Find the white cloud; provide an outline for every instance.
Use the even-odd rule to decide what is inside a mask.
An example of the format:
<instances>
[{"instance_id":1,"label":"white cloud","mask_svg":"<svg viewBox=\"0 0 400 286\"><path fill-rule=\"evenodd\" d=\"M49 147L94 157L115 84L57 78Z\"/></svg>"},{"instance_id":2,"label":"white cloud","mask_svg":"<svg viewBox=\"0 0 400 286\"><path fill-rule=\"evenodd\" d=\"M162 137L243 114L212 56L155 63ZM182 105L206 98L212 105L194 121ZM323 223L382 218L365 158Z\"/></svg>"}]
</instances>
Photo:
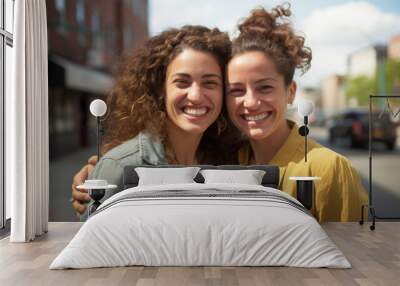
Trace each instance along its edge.
<instances>
[{"instance_id":1,"label":"white cloud","mask_svg":"<svg viewBox=\"0 0 400 286\"><path fill-rule=\"evenodd\" d=\"M307 73L300 77L296 77L296 81L299 83L300 87L312 86L316 86L320 84L322 80L329 76L333 74L346 74L346 66L347 54L349 53L349 49L347 47L330 45L329 46L317 45L312 46L313 53L313 57L311 67Z\"/></svg>"},{"instance_id":2,"label":"white cloud","mask_svg":"<svg viewBox=\"0 0 400 286\"><path fill-rule=\"evenodd\" d=\"M338 73L345 73L347 69L347 56L356 50L369 45L378 43L382 43L386 44L389 38L395 34L400 32L400 14L386 13L369 3L357 1L322 9L314 10L304 21L301 30L306 34L306 44L312 48L313 52L313 58L312 67L307 75L300 81L306 84L316 84L325 77L331 74Z\"/></svg>"},{"instance_id":3,"label":"white cloud","mask_svg":"<svg viewBox=\"0 0 400 286\"><path fill-rule=\"evenodd\" d=\"M172 27L179 27L186 24L199 25L205 25L209 27L217 27L222 30L232 33L240 19L247 16L254 7L261 6L271 8L282 1L276 0L270 1L252 0L243 1L243 0L222 1L198 0L150 0L150 34L154 35L167 28Z\"/></svg>"},{"instance_id":4,"label":"white cloud","mask_svg":"<svg viewBox=\"0 0 400 286\"><path fill-rule=\"evenodd\" d=\"M315 44L330 44L337 45L344 44L348 45L380 40L385 40L395 32L399 30L400 15L382 12L376 7L369 3L365 2L350 2L348 3L327 8L313 11L309 17L304 21L303 30L307 35L308 39Z\"/></svg>"},{"instance_id":5,"label":"white cloud","mask_svg":"<svg viewBox=\"0 0 400 286\"><path fill-rule=\"evenodd\" d=\"M300 86L311 85L316 85L326 76L337 73L345 73L348 54L360 48L379 42L386 43L391 36L400 32L400 15L381 11L375 6L365 1L354 1L336 5L330 5L326 3L307 0L291 0L293 15L291 19L296 30L301 31L306 37L306 44L312 48L313 54L312 68L303 76L298 79ZM266 1L262 0L239 0L223 1L201 0L150 0L150 34L153 35L169 27L179 27L186 24L196 24L219 28L224 31L234 32L240 19L247 16L254 7L263 6L269 9L285 1L281 0Z\"/></svg>"}]
</instances>

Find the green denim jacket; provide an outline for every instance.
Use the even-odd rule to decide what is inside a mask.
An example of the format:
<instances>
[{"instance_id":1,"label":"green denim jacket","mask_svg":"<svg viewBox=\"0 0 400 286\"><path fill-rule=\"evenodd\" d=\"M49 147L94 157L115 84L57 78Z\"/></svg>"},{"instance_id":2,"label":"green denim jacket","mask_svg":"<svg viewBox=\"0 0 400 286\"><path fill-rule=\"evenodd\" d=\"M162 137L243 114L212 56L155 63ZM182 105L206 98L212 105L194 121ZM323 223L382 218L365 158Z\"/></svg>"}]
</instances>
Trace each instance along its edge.
<instances>
[{"instance_id":1,"label":"green denim jacket","mask_svg":"<svg viewBox=\"0 0 400 286\"><path fill-rule=\"evenodd\" d=\"M89 179L103 179L107 180L108 184L114 184L118 186L116 189L107 190L105 195L101 202L119 192L123 189L123 170L126 165L153 165L168 164L168 163L165 157L164 147L159 140L159 139L145 132L141 132L135 137L115 147L102 156L100 160L96 165L92 172L89 175ZM85 221L88 217L88 206L86 212L80 216L80 221Z\"/></svg>"}]
</instances>

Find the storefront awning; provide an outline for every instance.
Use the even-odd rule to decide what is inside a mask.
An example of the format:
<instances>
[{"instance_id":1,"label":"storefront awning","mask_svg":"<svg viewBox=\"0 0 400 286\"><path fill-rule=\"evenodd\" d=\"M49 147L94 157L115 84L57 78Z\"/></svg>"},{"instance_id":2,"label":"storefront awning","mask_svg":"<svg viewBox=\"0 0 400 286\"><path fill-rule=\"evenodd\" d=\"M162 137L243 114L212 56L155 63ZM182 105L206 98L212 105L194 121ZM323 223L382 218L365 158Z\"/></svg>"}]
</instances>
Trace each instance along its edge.
<instances>
[{"instance_id":1,"label":"storefront awning","mask_svg":"<svg viewBox=\"0 0 400 286\"><path fill-rule=\"evenodd\" d=\"M49 62L52 62L63 69L56 68L58 69L51 70L51 64L49 67L49 77L51 83L51 78L56 78L58 82L62 82L66 88L83 91L91 93L100 94L104 94L108 93L111 89L115 81L114 78L109 75L72 62L63 58L56 56L49 57ZM54 72L60 73L56 75L52 74ZM60 77L64 77L61 80Z\"/></svg>"}]
</instances>

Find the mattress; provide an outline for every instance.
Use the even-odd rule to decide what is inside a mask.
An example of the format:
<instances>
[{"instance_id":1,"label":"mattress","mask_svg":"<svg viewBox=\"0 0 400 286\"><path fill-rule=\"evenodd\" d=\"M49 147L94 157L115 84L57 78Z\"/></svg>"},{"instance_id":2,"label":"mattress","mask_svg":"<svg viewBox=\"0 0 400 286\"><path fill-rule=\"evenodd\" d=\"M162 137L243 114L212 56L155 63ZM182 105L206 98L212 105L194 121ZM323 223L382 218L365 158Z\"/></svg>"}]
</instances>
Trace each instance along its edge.
<instances>
[{"instance_id":1,"label":"mattress","mask_svg":"<svg viewBox=\"0 0 400 286\"><path fill-rule=\"evenodd\" d=\"M276 266L350 268L350 263L309 212L296 200L287 194L276 189L255 185L229 184L207 184L192 183L186 184L139 186L125 190L107 199L80 229L71 241L50 265L51 269L106 267L114 267L138 265L151 266Z\"/></svg>"}]
</instances>

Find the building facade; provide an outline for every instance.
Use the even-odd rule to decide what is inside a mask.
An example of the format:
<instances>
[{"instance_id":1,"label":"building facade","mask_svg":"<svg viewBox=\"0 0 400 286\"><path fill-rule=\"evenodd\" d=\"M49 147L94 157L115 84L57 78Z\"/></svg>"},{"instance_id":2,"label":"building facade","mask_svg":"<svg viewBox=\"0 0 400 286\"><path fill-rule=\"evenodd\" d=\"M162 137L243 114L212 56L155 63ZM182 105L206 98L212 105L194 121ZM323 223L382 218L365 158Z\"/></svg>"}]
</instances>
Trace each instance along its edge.
<instances>
[{"instance_id":1,"label":"building facade","mask_svg":"<svg viewBox=\"0 0 400 286\"><path fill-rule=\"evenodd\" d=\"M388 49L388 56L391 60L392 59L400 61L400 34L394 36L389 40Z\"/></svg>"},{"instance_id":2,"label":"building facade","mask_svg":"<svg viewBox=\"0 0 400 286\"><path fill-rule=\"evenodd\" d=\"M321 106L325 113L326 118L331 116L331 115L347 106L345 92L345 77L341 75L332 75L324 80L322 84L321 91Z\"/></svg>"},{"instance_id":3,"label":"building facade","mask_svg":"<svg viewBox=\"0 0 400 286\"><path fill-rule=\"evenodd\" d=\"M146 40L148 36L148 0L46 0L48 27L49 68L49 117L50 159L55 158L84 147L94 144L96 121L89 113L89 103L96 98L105 98L114 83L114 70L122 56L129 54Z\"/></svg>"},{"instance_id":4,"label":"building facade","mask_svg":"<svg viewBox=\"0 0 400 286\"><path fill-rule=\"evenodd\" d=\"M365 76L369 78L375 76L380 63L384 61L387 57L387 46L383 45L374 45L362 49L355 52L351 54L348 58L348 76L352 77Z\"/></svg>"},{"instance_id":5,"label":"building facade","mask_svg":"<svg viewBox=\"0 0 400 286\"><path fill-rule=\"evenodd\" d=\"M393 60L397 62L400 62L400 34L394 36L389 40L388 49L388 58ZM396 78L393 79L393 93L397 95L400 94L400 75L399 77L400 70L397 74L396 72Z\"/></svg>"}]
</instances>

